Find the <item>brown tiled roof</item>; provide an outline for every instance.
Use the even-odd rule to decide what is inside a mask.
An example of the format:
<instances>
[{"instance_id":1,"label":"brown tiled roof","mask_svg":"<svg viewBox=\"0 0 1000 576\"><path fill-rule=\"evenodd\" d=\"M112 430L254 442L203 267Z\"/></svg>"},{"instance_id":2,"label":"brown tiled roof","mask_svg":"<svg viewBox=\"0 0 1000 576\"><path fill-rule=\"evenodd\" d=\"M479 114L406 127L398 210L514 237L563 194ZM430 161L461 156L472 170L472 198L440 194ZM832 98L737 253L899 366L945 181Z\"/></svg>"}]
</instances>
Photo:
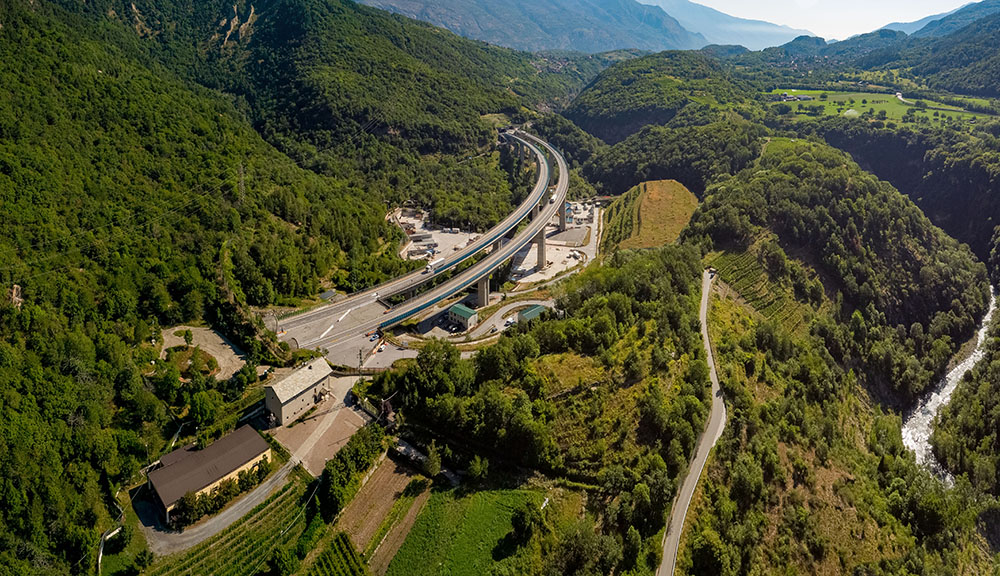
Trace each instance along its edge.
<instances>
[{"instance_id":1,"label":"brown tiled roof","mask_svg":"<svg viewBox=\"0 0 1000 576\"><path fill-rule=\"evenodd\" d=\"M149 473L149 479L164 506L168 508L179 500L188 492L197 492L215 483L269 450L269 444L250 425L245 425L201 450L195 450L193 444L177 449L161 458L161 467Z\"/></svg>"}]
</instances>

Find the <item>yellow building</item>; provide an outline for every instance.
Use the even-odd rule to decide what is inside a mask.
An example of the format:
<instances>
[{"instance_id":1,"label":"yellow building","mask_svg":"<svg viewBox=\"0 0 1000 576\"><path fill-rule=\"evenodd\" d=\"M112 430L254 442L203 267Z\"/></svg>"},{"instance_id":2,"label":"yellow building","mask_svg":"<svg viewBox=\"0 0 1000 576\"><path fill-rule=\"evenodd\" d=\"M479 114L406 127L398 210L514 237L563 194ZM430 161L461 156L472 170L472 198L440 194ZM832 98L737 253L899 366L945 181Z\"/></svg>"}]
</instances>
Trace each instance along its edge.
<instances>
[{"instance_id":1,"label":"yellow building","mask_svg":"<svg viewBox=\"0 0 1000 576\"><path fill-rule=\"evenodd\" d=\"M270 444L250 425L245 425L201 450L197 450L193 444L175 450L161 457L159 467L148 474L149 483L158 500L166 522L170 523L170 513L187 493L208 494L227 479L237 479L240 472L250 470L263 460L271 457Z\"/></svg>"}]
</instances>

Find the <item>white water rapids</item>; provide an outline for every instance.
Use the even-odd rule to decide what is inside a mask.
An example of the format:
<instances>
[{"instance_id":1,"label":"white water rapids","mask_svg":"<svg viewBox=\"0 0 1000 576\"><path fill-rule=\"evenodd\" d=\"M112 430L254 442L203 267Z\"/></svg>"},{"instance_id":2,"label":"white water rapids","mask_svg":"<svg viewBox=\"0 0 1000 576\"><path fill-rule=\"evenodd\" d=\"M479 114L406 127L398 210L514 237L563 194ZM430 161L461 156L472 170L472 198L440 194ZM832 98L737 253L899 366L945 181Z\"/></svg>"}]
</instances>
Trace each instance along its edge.
<instances>
[{"instance_id":1,"label":"white water rapids","mask_svg":"<svg viewBox=\"0 0 1000 576\"><path fill-rule=\"evenodd\" d=\"M942 406L946 405L962 378L984 355L984 344L996 306L996 296L992 287L989 308L978 330L975 349L969 356L947 373L945 377L908 417L902 426L902 437L904 445L915 453L917 463L926 467L943 481L949 487L953 485L953 477L937 460L932 451L930 441L932 422Z\"/></svg>"}]
</instances>

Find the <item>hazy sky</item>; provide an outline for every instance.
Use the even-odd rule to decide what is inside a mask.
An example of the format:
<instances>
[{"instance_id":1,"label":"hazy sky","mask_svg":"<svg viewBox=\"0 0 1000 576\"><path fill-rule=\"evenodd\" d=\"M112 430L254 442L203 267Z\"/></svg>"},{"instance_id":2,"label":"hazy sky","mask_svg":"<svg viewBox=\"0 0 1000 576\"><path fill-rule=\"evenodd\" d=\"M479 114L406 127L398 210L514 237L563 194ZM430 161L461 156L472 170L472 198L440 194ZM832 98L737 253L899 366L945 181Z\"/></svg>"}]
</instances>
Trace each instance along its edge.
<instances>
[{"instance_id":1,"label":"hazy sky","mask_svg":"<svg viewBox=\"0 0 1000 576\"><path fill-rule=\"evenodd\" d=\"M852 35L872 31L892 22L908 22L918 20L928 15L947 12L970 2L969 0L735 0L692 0L698 3L709 6L735 16L763 20L809 30L815 34L828 39L843 39Z\"/></svg>"}]
</instances>

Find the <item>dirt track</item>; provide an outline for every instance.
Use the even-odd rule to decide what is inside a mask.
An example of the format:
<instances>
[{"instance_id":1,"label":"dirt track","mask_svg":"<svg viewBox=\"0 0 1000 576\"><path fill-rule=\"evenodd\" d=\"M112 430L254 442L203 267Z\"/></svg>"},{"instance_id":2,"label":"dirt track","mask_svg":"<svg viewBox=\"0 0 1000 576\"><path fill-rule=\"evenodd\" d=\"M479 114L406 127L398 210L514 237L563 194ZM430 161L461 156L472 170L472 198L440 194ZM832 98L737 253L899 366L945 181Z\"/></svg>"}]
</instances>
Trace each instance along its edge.
<instances>
[{"instance_id":1,"label":"dirt track","mask_svg":"<svg viewBox=\"0 0 1000 576\"><path fill-rule=\"evenodd\" d=\"M162 330L163 346L160 357L162 359L166 358L167 349L185 344L183 337L174 334L190 328L193 338L193 345L198 346L204 351L214 357L218 363L219 369L215 376L217 380L228 380L245 365L245 354L220 334L211 329L202 327L177 326L170 328L166 328Z\"/></svg>"},{"instance_id":2,"label":"dirt track","mask_svg":"<svg viewBox=\"0 0 1000 576\"><path fill-rule=\"evenodd\" d=\"M404 517L392 527L369 561L369 566L373 574L382 576L386 573L393 558L404 542L416 520L419 513L430 496L430 489L421 493L416 499Z\"/></svg>"},{"instance_id":3,"label":"dirt track","mask_svg":"<svg viewBox=\"0 0 1000 576\"><path fill-rule=\"evenodd\" d=\"M382 522L388 514L393 504L400 496L410 481L416 474L413 470L390 457L385 459L369 479L344 511L338 523L340 529L347 532L358 551L363 551L377 532Z\"/></svg>"}]
</instances>

